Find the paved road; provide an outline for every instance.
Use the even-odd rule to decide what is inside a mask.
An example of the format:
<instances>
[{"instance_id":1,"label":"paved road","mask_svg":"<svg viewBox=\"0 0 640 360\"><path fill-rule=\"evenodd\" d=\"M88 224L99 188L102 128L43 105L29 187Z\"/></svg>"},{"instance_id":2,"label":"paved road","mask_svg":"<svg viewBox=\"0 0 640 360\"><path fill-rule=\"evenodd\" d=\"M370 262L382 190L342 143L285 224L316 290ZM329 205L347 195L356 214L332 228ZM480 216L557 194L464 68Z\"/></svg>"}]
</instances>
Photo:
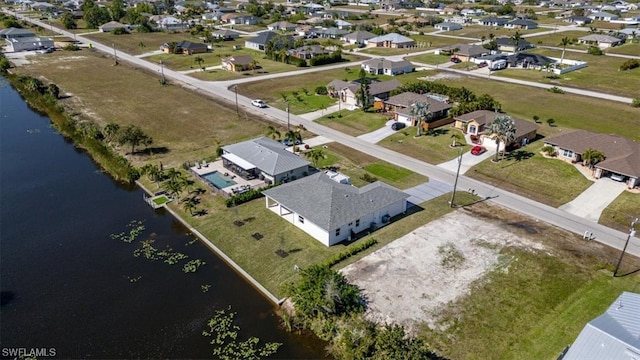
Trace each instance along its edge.
<instances>
[{"instance_id":1,"label":"paved road","mask_svg":"<svg viewBox=\"0 0 640 360\"><path fill-rule=\"evenodd\" d=\"M593 232L596 241L618 249L622 249L627 234L596 223L592 221L534 201L525 197L507 192L496 187L464 176L460 176L457 189L475 189L476 193L494 203L552 224L578 234L582 234L586 231ZM290 115L290 124L303 124L309 131L388 162L408 169L443 183L453 184L455 175L450 171L418 160L357 138L345 134L296 115ZM208 82L199 80L169 69L165 69L164 74L167 79L180 82L186 87L232 104L237 103L245 107L243 111L264 115L286 125L288 116L286 112L275 108L258 109L250 105L250 99L235 94L227 90L230 82ZM119 53L119 61L126 61L153 72L159 72L159 65L150 63L125 53ZM635 238L630 243L627 249L629 253L640 257L640 238ZM98 50L109 54L113 53L113 48L94 42L93 47ZM60 33L73 38L73 34L63 30L54 29ZM41 26L47 26L41 21L25 18ZM325 71L327 67L306 70L308 71ZM78 40L84 43L90 43L87 39L77 36ZM273 75L290 76L290 73ZM345 67L342 63L337 67Z\"/></svg>"}]
</instances>

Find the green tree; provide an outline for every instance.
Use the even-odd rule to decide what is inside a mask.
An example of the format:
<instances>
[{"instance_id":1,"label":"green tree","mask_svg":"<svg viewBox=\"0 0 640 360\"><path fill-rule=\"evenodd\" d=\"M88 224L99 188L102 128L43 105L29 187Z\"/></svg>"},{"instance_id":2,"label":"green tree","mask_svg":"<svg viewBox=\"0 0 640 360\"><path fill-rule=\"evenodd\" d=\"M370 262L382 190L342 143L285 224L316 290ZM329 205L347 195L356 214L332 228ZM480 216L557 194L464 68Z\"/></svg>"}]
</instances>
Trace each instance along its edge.
<instances>
[{"instance_id":1,"label":"green tree","mask_svg":"<svg viewBox=\"0 0 640 360\"><path fill-rule=\"evenodd\" d=\"M295 146L297 141L301 142L302 140L302 136L300 132L301 131L291 130L287 131L284 136L284 140L288 142L290 141Z\"/></svg>"},{"instance_id":2,"label":"green tree","mask_svg":"<svg viewBox=\"0 0 640 360\"><path fill-rule=\"evenodd\" d=\"M592 169L595 164L604 160L605 156L603 152L599 150L591 149L593 148L588 148L583 152L581 156L583 161L583 164L587 166L591 169Z\"/></svg>"},{"instance_id":3,"label":"green tree","mask_svg":"<svg viewBox=\"0 0 640 360\"><path fill-rule=\"evenodd\" d=\"M510 38L512 43L514 47L514 53L518 53L520 49L520 42L522 38L521 34L517 31Z\"/></svg>"},{"instance_id":4,"label":"green tree","mask_svg":"<svg viewBox=\"0 0 640 360\"><path fill-rule=\"evenodd\" d=\"M118 133L118 141L119 145L123 145L127 144L131 146L131 154L135 154L135 148L140 145L148 146L153 142L152 138L146 134L138 127L134 125L130 125L122 129Z\"/></svg>"},{"instance_id":5,"label":"green tree","mask_svg":"<svg viewBox=\"0 0 640 360\"><path fill-rule=\"evenodd\" d=\"M183 182L178 179L169 179L164 185L165 190L173 197L179 200L180 193L184 190L184 186Z\"/></svg>"},{"instance_id":6,"label":"green tree","mask_svg":"<svg viewBox=\"0 0 640 360\"><path fill-rule=\"evenodd\" d=\"M75 29L77 28L77 24L71 12L66 12L60 17L61 23L65 29Z\"/></svg>"},{"instance_id":7,"label":"green tree","mask_svg":"<svg viewBox=\"0 0 640 360\"><path fill-rule=\"evenodd\" d=\"M109 123L104 127L103 132L105 138L108 142L115 141L118 139L118 133L120 129L119 125L115 123Z\"/></svg>"},{"instance_id":8,"label":"green tree","mask_svg":"<svg viewBox=\"0 0 640 360\"><path fill-rule=\"evenodd\" d=\"M194 59L195 63L197 63L199 67L203 70L205 69L202 66L203 62L204 64L204 59L200 56L196 56Z\"/></svg>"},{"instance_id":9,"label":"green tree","mask_svg":"<svg viewBox=\"0 0 640 360\"><path fill-rule=\"evenodd\" d=\"M370 82L368 78L367 79L367 74L365 70L361 68L359 73L359 77L360 87L356 91L356 97L358 102L361 106L364 111L366 111L370 105L370 97L371 99L370 90Z\"/></svg>"},{"instance_id":10,"label":"green tree","mask_svg":"<svg viewBox=\"0 0 640 360\"><path fill-rule=\"evenodd\" d=\"M110 4L108 6L108 10L113 21L120 21L121 18L125 16L126 12L125 10L124 1L122 0L112 0Z\"/></svg>"},{"instance_id":11,"label":"green tree","mask_svg":"<svg viewBox=\"0 0 640 360\"><path fill-rule=\"evenodd\" d=\"M500 144L503 143L506 151L506 146L512 142L515 138L516 130L515 124L512 118L508 116L501 115L496 117L487 127L487 131L495 137L496 147L497 147L494 161L498 162L498 155L500 151Z\"/></svg>"},{"instance_id":12,"label":"green tree","mask_svg":"<svg viewBox=\"0 0 640 360\"><path fill-rule=\"evenodd\" d=\"M562 65L565 54L566 49L567 45L571 44L571 40L567 37L563 37L561 40L561 44L563 48L562 54L561 56L560 65Z\"/></svg>"},{"instance_id":13,"label":"green tree","mask_svg":"<svg viewBox=\"0 0 640 360\"><path fill-rule=\"evenodd\" d=\"M59 99L60 91L59 87L55 84L54 83L50 83L47 88L47 92L55 99Z\"/></svg>"},{"instance_id":14,"label":"green tree","mask_svg":"<svg viewBox=\"0 0 640 360\"><path fill-rule=\"evenodd\" d=\"M452 147L456 147L459 141L461 141L463 137L462 136L461 134L457 132L453 132L452 136L451 134L452 143Z\"/></svg>"},{"instance_id":15,"label":"green tree","mask_svg":"<svg viewBox=\"0 0 640 360\"><path fill-rule=\"evenodd\" d=\"M305 155L311 162L314 167L318 167L317 166L319 160L324 158L324 152L322 148L320 147L317 147L313 148L309 151L305 153Z\"/></svg>"},{"instance_id":16,"label":"green tree","mask_svg":"<svg viewBox=\"0 0 640 360\"><path fill-rule=\"evenodd\" d=\"M270 125L269 125L266 130L266 136L269 137L270 137L275 140L280 139L281 135L280 131L277 130L274 126Z\"/></svg>"},{"instance_id":17,"label":"green tree","mask_svg":"<svg viewBox=\"0 0 640 360\"><path fill-rule=\"evenodd\" d=\"M431 118L432 114L430 110L430 105L427 103L418 102L411 105L410 110L410 114L416 122L417 130L416 137L422 136L422 126L423 122L427 121Z\"/></svg>"},{"instance_id":18,"label":"green tree","mask_svg":"<svg viewBox=\"0 0 640 360\"><path fill-rule=\"evenodd\" d=\"M193 217L193 210L197 208L197 204L194 198L192 197L188 197L183 203L183 208L186 212L187 210Z\"/></svg>"}]
</instances>

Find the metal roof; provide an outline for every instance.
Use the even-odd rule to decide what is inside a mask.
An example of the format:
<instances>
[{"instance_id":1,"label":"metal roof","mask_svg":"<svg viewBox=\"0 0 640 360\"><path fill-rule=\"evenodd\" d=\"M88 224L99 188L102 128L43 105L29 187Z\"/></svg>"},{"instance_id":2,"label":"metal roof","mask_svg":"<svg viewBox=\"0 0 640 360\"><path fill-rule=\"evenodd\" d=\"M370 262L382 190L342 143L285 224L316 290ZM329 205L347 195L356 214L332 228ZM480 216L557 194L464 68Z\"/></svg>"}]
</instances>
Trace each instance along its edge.
<instances>
[{"instance_id":1,"label":"metal roof","mask_svg":"<svg viewBox=\"0 0 640 360\"><path fill-rule=\"evenodd\" d=\"M308 161L286 150L286 146L276 141L266 137L259 138L222 147L226 153L233 154L271 176L277 175L309 165Z\"/></svg>"},{"instance_id":2,"label":"metal roof","mask_svg":"<svg viewBox=\"0 0 640 360\"><path fill-rule=\"evenodd\" d=\"M629 360L640 359L640 294L628 292L623 292L611 305L605 313L588 323L562 359L567 360L598 360L602 359L621 360Z\"/></svg>"}]
</instances>

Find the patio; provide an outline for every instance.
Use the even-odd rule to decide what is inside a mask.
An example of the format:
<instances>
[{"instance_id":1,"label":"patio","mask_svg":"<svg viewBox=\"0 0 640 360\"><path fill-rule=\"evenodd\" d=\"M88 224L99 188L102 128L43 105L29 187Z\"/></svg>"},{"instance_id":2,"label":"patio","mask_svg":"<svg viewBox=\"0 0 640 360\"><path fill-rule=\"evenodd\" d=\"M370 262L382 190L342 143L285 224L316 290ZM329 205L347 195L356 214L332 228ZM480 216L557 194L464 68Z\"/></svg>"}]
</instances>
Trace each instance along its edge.
<instances>
[{"instance_id":1,"label":"patio","mask_svg":"<svg viewBox=\"0 0 640 360\"><path fill-rule=\"evenodd\" d=\"M223 192L225 196L232 196L238 193L238 189L253 189L262 187L266 185L265 181L257 178L251 180L247 180L229 170L223 166L222 160L218 160L210 163L203 163L190 168L191 172L199 176L201 180L213 187L215 192ZM215 171L232 179L237 184L220 189L216 187L202 176L213 172Z\"/></svg>"}]
</instances>

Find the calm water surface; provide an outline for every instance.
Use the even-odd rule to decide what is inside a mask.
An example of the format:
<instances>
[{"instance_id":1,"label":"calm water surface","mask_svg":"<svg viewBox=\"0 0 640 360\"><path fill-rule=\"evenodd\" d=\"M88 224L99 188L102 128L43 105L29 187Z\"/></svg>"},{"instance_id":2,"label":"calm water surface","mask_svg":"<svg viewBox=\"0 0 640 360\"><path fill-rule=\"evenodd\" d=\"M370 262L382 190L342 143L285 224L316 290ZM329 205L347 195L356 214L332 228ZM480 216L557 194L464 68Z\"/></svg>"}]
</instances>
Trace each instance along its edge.
<instances>
[{"instance_id":1,"label":"calm water surface","mask_svg":"<svg viewBox=\"0 0 640 360\"><path fill-rule=\"evenodd\" d=\"M256 336L263 342L272 341L285 343L273 359L312 359L324 357L324 343L314 337L290 334L281 329L272 305L223 262L198 242L188 244L194 238L170 215L161 210L155 211L142 201L143 192L136 188L121 186L99 171L89 158L52 129L48 118L34 113L4 79L0 78L0 282L2 294L0 339L2 348L56 348L56 358L211 358L212 345L200 333L215 310L231 306L242 329L240 337ZM184 274L181 266L132 256L141 239L155 238L154 246L162 250L167 246L207 263L195 273ZM110 234L128 231L126 225L133 220L144 220L145 231L138 241L130 244L110 238ZM201 285L212 285L207 293L201 289Z\"/></svg>"}]
</instances>

